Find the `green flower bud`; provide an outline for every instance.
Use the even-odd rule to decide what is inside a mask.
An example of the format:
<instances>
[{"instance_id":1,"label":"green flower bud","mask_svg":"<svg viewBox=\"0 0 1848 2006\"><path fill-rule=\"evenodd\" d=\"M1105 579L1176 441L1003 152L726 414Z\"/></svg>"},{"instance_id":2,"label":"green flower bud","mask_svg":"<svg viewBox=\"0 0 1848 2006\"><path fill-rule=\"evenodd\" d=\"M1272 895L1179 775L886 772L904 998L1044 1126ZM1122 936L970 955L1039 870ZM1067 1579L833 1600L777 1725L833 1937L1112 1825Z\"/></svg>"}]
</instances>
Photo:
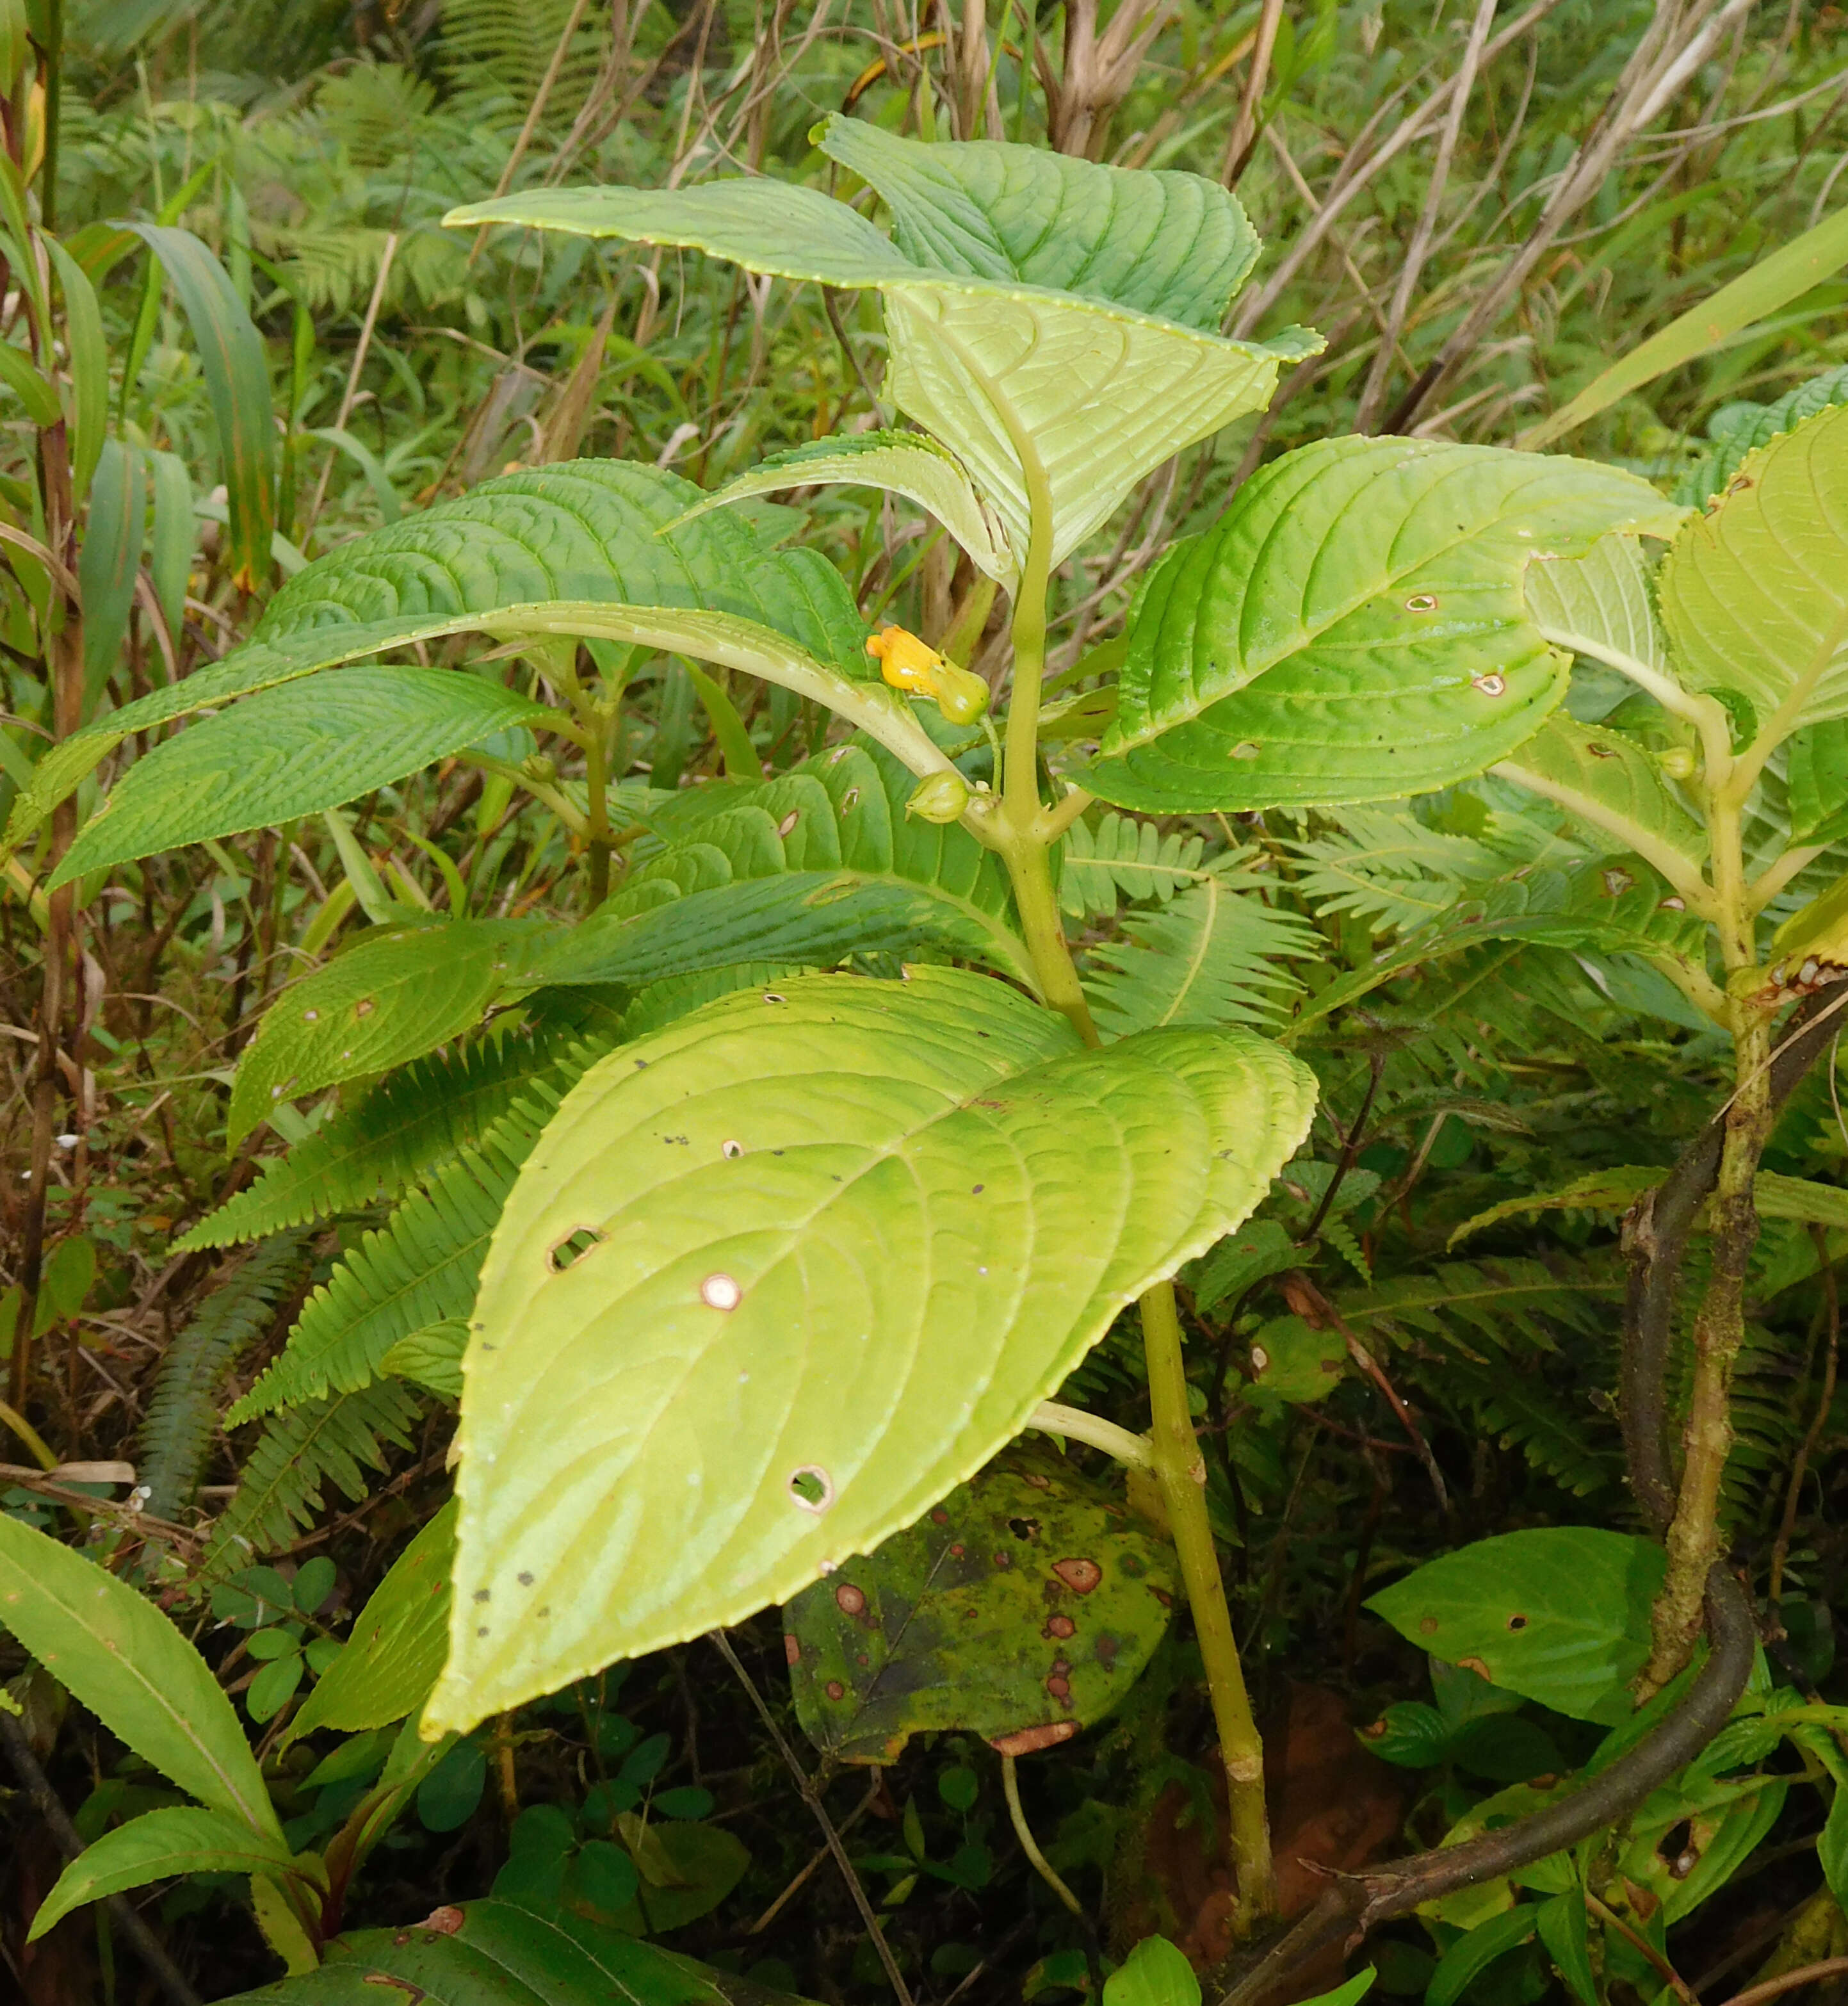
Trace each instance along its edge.
<instances>
[{"instance_id":1,"label":"green flower bud","mask_svg":"<svg viewBox=\"0 0 1848 2006\"><path fill-rule=\"evenodd\" d=\"M942 660L935 670L935 695L943 715L953 723L966 724L978 720L987 709L990 698L989 687L982 677L947 660Z\"/></svg>"},{"instance_id":2,"label":"green flower bud","mask_svg":"<svg viewBox=\"0 0 1848 2006\"><path fill-rule=\"evenodd\" d=\"M543 753L533 753L522 762L521 771L527 779L542 784L550 783L557 778L557 769L555 762L550 755Z\"/></svg>"},{"instance_id":3,"label":"green flower bud","mask_svg":"<svg viewBox=\"0 0 1848 2006\"><path fill-rule=\"evenodd\" d=\"M1664 774L1676 780L1686 780L1693 777L1698 769L1697 757L1692 749L1684 747L1674 747L1663 752L1659 758L1659 764Z\"/></svg>"},{"instance_id":4,"label":"green flower bud","mask_svg":"<svg viewBox=\"0 0 1848 2006\"><path fill-rule=\"evenodd\" d=\"M935 824L947 824L957 821L970 800L970 790L961 774L950 769L931 774L922 780L906 803L906 813Z\"/></svg>"}]
</instances>

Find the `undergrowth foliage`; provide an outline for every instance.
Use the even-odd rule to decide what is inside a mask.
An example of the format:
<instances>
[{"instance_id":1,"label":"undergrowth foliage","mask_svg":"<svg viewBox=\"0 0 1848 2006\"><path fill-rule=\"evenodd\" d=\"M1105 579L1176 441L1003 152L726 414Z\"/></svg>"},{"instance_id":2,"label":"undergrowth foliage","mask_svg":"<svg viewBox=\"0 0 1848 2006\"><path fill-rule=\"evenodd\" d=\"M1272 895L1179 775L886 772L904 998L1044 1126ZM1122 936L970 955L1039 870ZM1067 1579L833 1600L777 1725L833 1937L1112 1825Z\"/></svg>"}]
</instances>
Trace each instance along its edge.
<instances>
[{"instance_id":1,"label":"undergrowth foliage","mask_svg":"<svg viewBox=\"0 0 1848 2006\"><path fill-rule=\"evenodd\" d=\"M1829 1982L1848 1949L1848 1718L1834 1668L1843 1122L1834 1013L1848 963L1848 389L1832 13L1564 4L1459 16L1336 7L740 8L443 0L420 9L0 0L0 378L16 408L0 450L0 910L9 1079L0 1417L0 1747L16 1780L0 1950L23 1996L323 2003L373 1986L473 2001L862 1999L1351 2006L1370 1988L1440 2006L1620 2005Z\"/></svg>"}]
</instances>

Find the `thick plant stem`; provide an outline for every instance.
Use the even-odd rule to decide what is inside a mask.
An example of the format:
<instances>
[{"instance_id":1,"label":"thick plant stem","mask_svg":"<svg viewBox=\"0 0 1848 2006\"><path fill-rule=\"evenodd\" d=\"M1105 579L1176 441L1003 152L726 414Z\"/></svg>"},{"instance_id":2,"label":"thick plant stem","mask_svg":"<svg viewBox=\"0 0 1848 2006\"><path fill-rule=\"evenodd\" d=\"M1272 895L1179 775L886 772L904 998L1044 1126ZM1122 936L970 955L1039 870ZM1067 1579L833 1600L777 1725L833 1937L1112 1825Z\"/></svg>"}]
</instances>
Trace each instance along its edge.
<instances>
[{"instance_id":1,"label":"thick plant stem","mask_svg":"<svg viewBox=\"0 0 1848 2006\"><path fill-rule=\"evenodd\" d=\"M1733 1439L1729 1406L1732 1376L1743 1337L1745 1272L1758 1234L1753 1181L1774 1118L1769 1069L1769 1026L1763 1015L1740 1008L1735 1027L1737 1089L1727 1114L1717 1183L1711 1201L1713 1257L1709 1277L1695 1322L1693 1374L1683 1443L1683 1467L1674 1517L1667 1533L1667 1575L1653 1614L1652 1655L1642 1680L1644 1691L1657 1691L1685 1665L1702 1628L1704 1585L1719 1552L1718 1513L1722 1482Z\"/></svg>"},{"instance_id":2,"label":"thick plant stem","mask_svg":"<svg viewBox=\"0 0 1848 2006\"><path fill-rule=\"evenodd\" d=\"M1688 1662L1702 1629L1705 1585L1720 1553L1718 1517L1722 1480L1732 1443L1730 1386L1744 1333L1744 1293L1747 1268L1758 1234L1753 1184L1775 1114L1769 1068L1771 1030L1766 1014L1742 998L1727 1004L1734 1048L1734 1093L1725 1111L1716 1182L1711 1198L1712 1265L1694 1326L1692 1377L1683 1443L1683 1468L1666 1539L1667 1578L1653 1611L1652 1652L1638 1687L1646 1698L1674 1677ZM1717 926L1723 962L1730 976L1750 967L1755 959L1755 932L1743 863L1737 773L1712 771L1718 755L1709 762L1708 813Z\"/></svg>"},{"instance_id":3,"label":"thick plant stem","mask_svg":"<svg viewBox=\"0 0 1848 2006\"><path fill-rule=\"evenodd\" d=\"M1232 1856L1238 1875L1241 1930L1246 1930L1275 1909L1274 1878L1264 1797L1263 1747L1252 1715L1204 1497L1206 1467L1191 1420L1179 1321L1172 1286L1164 1280L1140 1299L1151 1399L1154 1465L1200 1645L1228 1783ZM1033 829L1041 811L1035 775L1038 748L1034 730L1043 648L1043 618L1028 627L1026 674L1020 656L1022 621L1017 616L1014 705L1008 720L1005 805L1010 831L1001 846L1036 975L1046 1002L1066 1015L1088 1046L1101 1044L1070 952L1050 875L1048 845Z\"/></svg>"},{"instance_id":4,"label":"thick plant stem","mask_svg":"<svg viewBox=\"0 0 1848 2006\"><path fill-rule=\"evenodd\" d=\"M1206 1466L1191 1420L1179 1322L1172 1284L1164 1281L1144 1294L1140 1303L1150 1390L1155 1469L1195 1624L1228 1785L1232 1856L1237 1870L1241 1934L1275 1909L1275 1885L1264 1793L1263 1745L1252 1713L1205 1501Z\"/></svg>"}]
</instances>

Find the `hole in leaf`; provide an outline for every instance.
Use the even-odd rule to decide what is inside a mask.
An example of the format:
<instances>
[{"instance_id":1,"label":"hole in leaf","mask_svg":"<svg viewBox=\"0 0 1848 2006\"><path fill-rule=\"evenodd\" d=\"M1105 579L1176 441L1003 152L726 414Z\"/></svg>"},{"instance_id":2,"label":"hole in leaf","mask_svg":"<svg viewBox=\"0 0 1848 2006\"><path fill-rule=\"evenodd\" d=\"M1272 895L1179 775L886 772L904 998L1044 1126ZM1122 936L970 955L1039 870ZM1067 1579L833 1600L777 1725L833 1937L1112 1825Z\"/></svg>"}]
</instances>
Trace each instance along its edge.
<instances>
[{"instance_id":1,"label":"hole in leaf","mask_svg":"<svg viewBox=\"0 0 1848 2006\"><path fill-rule=\"evenodd\" d=\"M1666 1832L1658 1843L1657 1852L1662 1859L1671 1863L1671 1872L1682 1878L1692 1869L1692 1860L1686 1868L1681 1866L1681 1860L1688 1857L1693 1835L1691 1821L1683 1819Z\"/></svg>"},{"instance_id":2,"label":"hole in leaf","mask_svg":"<svg viewBox=\"0 0 1848 2006\"><path fill-rule=\"evenodd\" d=\"M722 1156L728 1159L735 1159L741 1156L744 1153L743 1144L736 1139L726 1139L721 1145Z\"/></svg>"},{"instance_id":3,"label":"hole in leaf","mask_svg":"<svg viewBox=\"0 0 1848 2006\"><path fill-rule=\"evenodd\" d=\"M1415 611L1428 611L1436 610L1439 603L1434 594L1418 593L1409 597L1405 603L1407 609Z\"/></svg>"},{"instance_id":4,"label":"hole in leaf","mask_svg":"<svg viewBox=\"0 0 1848 2006\"><path fill-rule=\"evenodd\" d=\"M1517 1612L1510 1614L1506 1620L1506 1628L1511 1631L1520 1631L1527 1627L1530 1619L1526 1614Z\"/></svg>"},{"instance_id":5,"label":"hole in leaf","mask_svg":"<svg viewBox=\"0 0 1848 2006\"><path fill-rule=\"evenodd\" d=\"M602 1232L587 1227L578 1228L553 1244L548 1254L548 1265L553 1272L560 1272L567 1269L605 1237Z\"/></svg>"},{"instance_id":6,"label":"hole in leaf","mask_svg":"<svg viewBox=\"0 0 1848 2006\"><path fill-rule=\"evenodd\" d=\"M1041 1529L1038 1520L1023 1516L1011 1518L1007 1521L1010 1529L1016 1537L1024 1540L1031 1540L1038 1537Z\"/></svg>"},{"instance_id":7,"label":"hole in leaf","mask_svg":"<svg viewBox=\"0 0 1848 2006\"><path fill-rule=\"evenodd\" d=\"M826 1471L816 1466L806 1466L796 1469L789 1480L788 1488L792 1501L803 1508L820 1514L826 1511L834 1501L834 1487Z\"/></svg>"}]
</instances>

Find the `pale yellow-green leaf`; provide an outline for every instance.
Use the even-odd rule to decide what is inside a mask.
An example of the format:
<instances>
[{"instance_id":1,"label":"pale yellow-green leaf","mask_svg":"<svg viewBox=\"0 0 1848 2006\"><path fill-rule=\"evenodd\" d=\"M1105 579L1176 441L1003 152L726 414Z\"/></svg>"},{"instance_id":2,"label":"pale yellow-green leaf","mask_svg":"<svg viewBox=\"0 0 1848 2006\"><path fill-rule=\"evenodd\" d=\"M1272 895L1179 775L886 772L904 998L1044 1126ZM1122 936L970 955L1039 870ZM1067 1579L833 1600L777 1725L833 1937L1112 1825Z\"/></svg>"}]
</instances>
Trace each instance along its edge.
<instances>
[{"instance_id":1,"label":"pale yellow-green leaf","mask_svg":"<svg viewBox=\"0 0 1848 2006\"><path fill-rule=\"evenodd\" d=\"M1229 341L1115 306L1038 290L919 276L882 287L890 352L889 393L898 406L957 452L1004 524L1011 547L1024 552L1031 529L1028 471L1021 455L1023 439L1042 466L1052 504L1052 564L1057 565L1108 518L1136 483L1175 453L1270 401L1281 364L1314 351L1315 343L1263 345Z\"/></svg>"},{"instance_id":2,"label":"pale yellow-green leaf","mask_svg":"<svg viewBox=\"0 0 1848 2006\"><path fill-rule=\"evenodd\" d=\"M1734 688L1749 698L1760 727L1779 741L1800 726L1848 715L1848 407L1832 406L1748 458L1709 513L1691 519L1671 544L1660 577L1661 608L1675 659L1685 681L1699 689Z\"/></svg>"},{"instance_id":3,"label":"pale yellow-green leaf","mask_svg":"<svg viewBox=\"0 0 1848 2006\"><path fill-rule=\"evenodd\" d=\"M1674 794L1657 762L1644 747L1604 727L1581 723L1562 711L1555 713L1537 734L1491 770L1562 807L1621 848L1638 853L1692 903L1699 903L1703 891L1700 871L1710 848L1706 831Z\"/></svg>"},{"instance_id":4,"label":"pale yellow-green leaf","mask_svg":"<svg viewBox=\"0 0 1848 2006\"><path fill-rule=\"evenodd\" d=\"M913 1521L1020 1431L1127 1303L1240 1223L1306 1131L1315 1091L1308 1071L1259 1037L1202 1028L1149 1032L1087 1052L1064 1019L996 981L950 970L916 969L903 982L817 975L729 997L609 1055L566 1098L510 1196L485 1265L464 1371L456 1583L448 1664L423 1718L426 1733L459 1729L607 1664L740 1619Z\"/></svg>"},{"instance_id":5,"label":"pale yellow-green leaf","mask_svg":"<svg viewBox=\"0 0 1848 2006\"><path fill-rule=\"evenodd\" d=\"M1636 538L1614 533L1602 538L1582 558L1555 557L1530 563L1523 576L1523 593L1529 617L1548 642L1605 661L1618 654L1665 676L1672 675L1664 640L1650 599L1649 572Z\"/></svg>"},{"instance_id":6,"label":"pale yellow-green leaf","mask_svg":"<svg viewBox=\"0 0 1848 2006\"><path fill-rule=\"evenodd\" d=\"M827 437L769 457L693 506L667 528L671 529L711 511L757 495L815 484L840 484L865 486L896 494L915 502L936 519L985 575L1011 589L1020 565L994 512L985 505L954 455L923 435L881 431Z\"/></svg>"}]
</instances>

